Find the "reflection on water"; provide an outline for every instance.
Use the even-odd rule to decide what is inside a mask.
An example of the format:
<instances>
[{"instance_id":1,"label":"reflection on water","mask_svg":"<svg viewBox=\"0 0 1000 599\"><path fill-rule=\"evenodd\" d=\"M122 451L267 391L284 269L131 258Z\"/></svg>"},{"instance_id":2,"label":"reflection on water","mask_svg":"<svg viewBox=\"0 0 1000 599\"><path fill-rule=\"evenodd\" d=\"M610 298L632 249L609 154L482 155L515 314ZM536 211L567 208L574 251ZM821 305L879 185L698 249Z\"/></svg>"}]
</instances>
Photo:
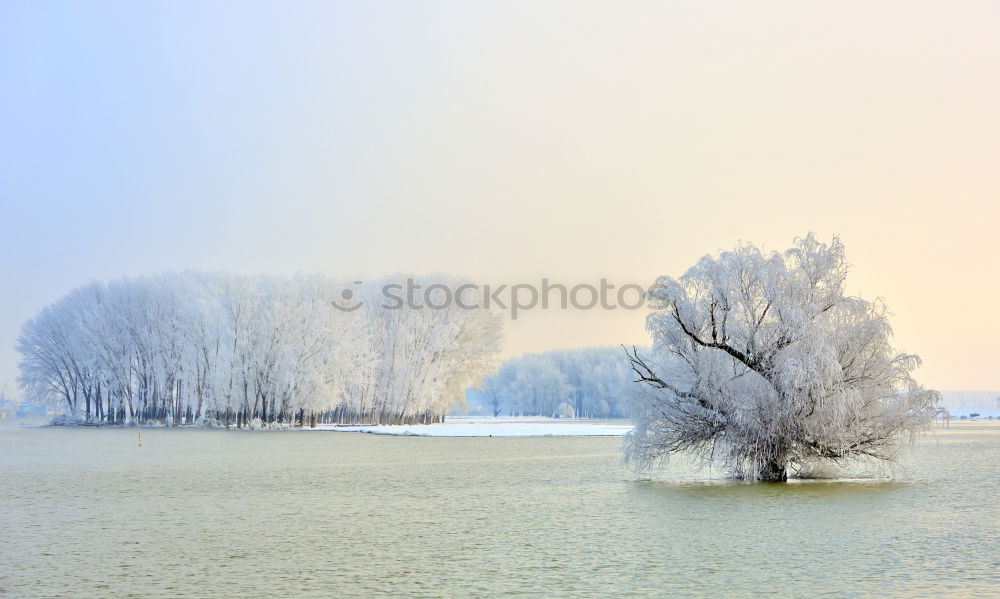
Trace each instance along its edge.
<instances>
[{"instance_id":1,"label":"reflection on water","mask_svg":"<svg viewBox=\"0 0 1000 599\"><path fill-rule=\"evenodd\" d=\"M659 481L640 481L620 465L618 438L414 438L326 432L251 433L234 431L144 430L141 449L134 430L0 428L0 565L0 594L18 597L124 595L174 597L259 596L268 592L296 596L493 596L503 591L517 595L632 596L996 596L1000 582L1000 508L1000 428L952 426L908 454L904 479L757 484L709 480L676 460Z\"/></svg>"}]
</instances>

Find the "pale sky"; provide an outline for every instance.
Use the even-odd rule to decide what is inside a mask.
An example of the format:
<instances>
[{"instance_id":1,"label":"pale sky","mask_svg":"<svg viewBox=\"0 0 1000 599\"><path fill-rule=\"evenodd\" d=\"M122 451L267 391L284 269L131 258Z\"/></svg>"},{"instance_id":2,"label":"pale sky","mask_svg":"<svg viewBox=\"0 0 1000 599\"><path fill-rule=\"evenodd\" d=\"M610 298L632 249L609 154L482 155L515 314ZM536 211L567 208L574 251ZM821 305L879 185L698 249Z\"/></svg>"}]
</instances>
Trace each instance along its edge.
<instances>
[{"instance_id":1,"label":"pale sky","mask_svg":"<svg viewBox=\"0 0 1000 599\"><path fill-rule=\"evenodd\" d=\"M898 346L925 358L916 378L939 389L1000 389L1000 260L997 255L1000 180L1000 3L994 2L430 2L53 2L0 0L0 386L13 391L17 357L12 348L22 321L87 280L186 268L275 273L316 272L361 279L394 272L447 272L490 281L649 282L659 274L679 275L699 257L745 240L782 250L807 231L842 237L853 265L849 291L890 303ZM508 329L504 355L575 346L646 342L641 312L529 313Z\"/></svg>"}]
</instances>

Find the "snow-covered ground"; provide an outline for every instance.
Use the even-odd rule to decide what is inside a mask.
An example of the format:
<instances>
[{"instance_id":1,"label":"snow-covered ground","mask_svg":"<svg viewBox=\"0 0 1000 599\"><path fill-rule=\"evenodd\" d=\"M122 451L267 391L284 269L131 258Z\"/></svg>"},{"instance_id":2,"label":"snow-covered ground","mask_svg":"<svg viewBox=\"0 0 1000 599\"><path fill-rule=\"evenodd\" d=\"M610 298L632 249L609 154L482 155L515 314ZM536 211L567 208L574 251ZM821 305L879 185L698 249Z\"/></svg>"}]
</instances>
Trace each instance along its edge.
<instances>
[{"instance_id":1,"label":"snow-covered ground","mask_svg":"<svg viewBox=\"0 0 1000 599\"><path fill-rule=\"evenodd\" d=\"M389 435L438 436L451 437L481 437L564 436L621 436L632 429L631 423L624 421L559 419L533 418L449 418L445 423L422 425L343 426L333 425L319 425L316 430L332 430L346 432L362 432Z\"/></svg>"},{"instance_id":2,"label":"snow-covered ground","mask_svg":"<svg viewBox=\"0 0 1000 599\"><path fill-rule=\"evenodd\" d=\"M628 421L616 420L559 419L539 417L449 417L445 423L422 425L318 425L316 429L305 428L300 430L355 432L388 435L449 437L491 437L560 436L621 436L632 430L632 426ZM959 416L968 412L952 411L952 422L960 422ZM967 422L1000 422L987 419L984 412L983 417L974 419Z\"/></svg>"}]
</instances>

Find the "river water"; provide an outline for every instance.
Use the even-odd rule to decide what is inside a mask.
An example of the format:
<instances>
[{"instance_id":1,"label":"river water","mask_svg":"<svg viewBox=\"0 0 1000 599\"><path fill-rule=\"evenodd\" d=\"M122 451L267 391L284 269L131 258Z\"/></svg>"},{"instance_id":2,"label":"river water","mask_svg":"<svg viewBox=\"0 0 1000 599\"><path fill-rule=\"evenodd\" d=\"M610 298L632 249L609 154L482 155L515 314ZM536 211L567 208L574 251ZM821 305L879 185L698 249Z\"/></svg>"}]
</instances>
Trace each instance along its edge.
<instances>
[{"instance_id":1,"label":"river water","mask_svg":"<svg viewBox=\"0 0 1000 599\"><path fill-rule=\"evenodd\" d=\"M0 427L0 595L15 597L244 597L277 596L328 597L387 595L439 597L496 596L644 596L935 597L1000 596L1000 426L958 422L919 443L905 459L905 473L895 482L816 482L748 484L714 481L676 460L657 481L641 481L620 463L620 439L591 437L480 438L389 437L354 433L305 431L279 432L144 430L139 448L136 430Z\"/></svg>"}]
</instances>

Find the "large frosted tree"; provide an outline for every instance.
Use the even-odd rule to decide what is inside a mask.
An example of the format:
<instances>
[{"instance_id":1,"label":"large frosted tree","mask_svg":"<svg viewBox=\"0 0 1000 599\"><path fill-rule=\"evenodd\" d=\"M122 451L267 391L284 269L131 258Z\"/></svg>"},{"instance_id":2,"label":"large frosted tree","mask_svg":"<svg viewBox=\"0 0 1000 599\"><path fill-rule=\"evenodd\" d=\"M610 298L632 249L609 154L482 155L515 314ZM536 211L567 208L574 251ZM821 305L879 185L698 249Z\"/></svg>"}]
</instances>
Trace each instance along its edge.
<instances>
[{"instance_id":1,"label":"large frosted tree","mask_svg":"<svg viewBox=\"0 0 1000 599\"><path fill-rule=\"evenodd\" d=\"M691 452L728 470L736 478L785 481L790 469L803 471L824 463L844 463L857 458L893 461L899 441L928 427L937 410L938 392L923 389L910 374L921 363L917 355L897 352L890 344L891 331L884 302L846 296L844 286L848 268L839 238L826 245L810 234L784 253L767 253L749 244L701 260L680 278L660 277L649 295L652 309L646 323L654 344L651 355L629 352L634 371L645 388L633 412L636 428L627 441L627 457L643 470L677 452Z\"/></svg>"}]
</instances>

